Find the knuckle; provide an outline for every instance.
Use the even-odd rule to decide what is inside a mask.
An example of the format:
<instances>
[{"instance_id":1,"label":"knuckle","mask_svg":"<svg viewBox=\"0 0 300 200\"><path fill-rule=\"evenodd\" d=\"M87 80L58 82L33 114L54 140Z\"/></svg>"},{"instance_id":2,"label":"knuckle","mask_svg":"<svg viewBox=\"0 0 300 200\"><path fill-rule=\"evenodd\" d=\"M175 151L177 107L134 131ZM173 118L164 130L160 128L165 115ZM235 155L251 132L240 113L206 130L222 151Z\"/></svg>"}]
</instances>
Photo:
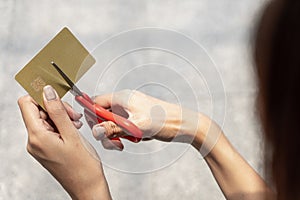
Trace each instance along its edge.
<instances>
[{"instance_id":1,"label":"knuckle","mask_svg":"<svg viewBox=\"0 0 300 200\"><path fill-rule=\"evenodd\" d=\"M31 156L33 152L31 146L30 147L29 143L27 143L26 148L27 152L31 154Z\"/></svg>"},{"instance_id":2,"label":"knuckle","mask_svg":"<svg viewBox=\"0 0 300 200\"><path fill-rule=\"evenodd\" d=\"M100 105L103 101L103 98L107 97L106 96L106 94L102 95L96 95L92 97L91 96L92 101L96 103L100 103Z\"/></svg>"},{"instance_id":3,"label":"knuckle","mask_svg":"<svg viewBox=\"0 0 300 200\"><path fill-rule=\"evenodd\" d=\"M40 159L42 159L44 154L42 150L41 149L37 149L28 143L26 147L27 152L33 157L37 160L40 161Z\"/></svg>"},{"instance_id":4,"label":"knuckle","mask_svg":"<svg viewBox=\"0 0 300 200\"><path fill-rule=\"evenodd\" d=\"M19 106L21 106L23 102L23 97L20 97L17 102Z\"/></svg>"},{"instance_id":5,"label":"knuckle","mask_svg":"<svg viewBox=\"0 0 300 200\"><path fill-rule=\"evenodd\" d=\"M149 116L143 115L136 115L131 118L131 119L137 127L144 131L148 129L150 126L152 122L151 118L147 117Z\"/></svg>"},{"instance_id":6,"label":"knuckle","mask_svg":"<svg viewBox=\"0 0 300 200\"><path fill-rule=\"evenodd\" d=\"M129 89L123 89L125 90L121 90L120 93L123 94L129 94L133 91Z\"/></svg>"},{"instance_id":7,"label":"knuckle","mask_svg":"<svg viewBox=\"0 0 300 200\"><path fill-rule=\"evenodd\" d=\"M137 90L133 89L134 90L127 89L126 93L127 95L132 97L137 95L141 94L141 92Z\"/></svg>"},{"instance_id":8,"label":"knuckle","mask_svg":"<svg viewBox=\"0 0 300 200\"><path fill-rule=\"evenodd\" d=\"M131 93L132 96L135 96L141 94L141 92L137 90L132 90Z\"/></svg>"},{"instance_id":9,"label":"knuckle","mask_svg":"<svg viewBox=\"0 0 300 200\"><path fill-rule=\"evenodd\" d=\"M20 97L17 102L19 106L21 106L26 102L27 102L31 101L31 97L29 95L25 95L25 96Z\"/></svg>"},{"instance_id":10,"label":"knuckle","mask_svg":"<svg viewBox=\"0 0 300 200\"><path fill-rule=\"evenodd\" d=\"M118 97L122 97L125 98L123 97L127 98L133 94L134 94L134 91L136 90L127 89L123 89L125 90L122 90L116 93L115 96Z\"/></svg>"},{"instance_id":11,"label":"knuckle","mask_svg":"<svg viewBox=\"0 0 300 200\"><path fill-rule=\"evenodd\" d=\"M41 149L41 145L39 141L36 137L31 137L28 139L27 150L31 151L28 153L34 153L34 152L39 150Z\"/></svg>"},{"instance_id":12,"label":"knuckle","mask_svg":"<svg viewBox=\"0 0 300 200\"><path fill-rule=\"evenodd\" d=\"M32 156L35 157L37 157L37 153L36 152L29 143L28 143L26 147L27 152Z\"/></svg>"},{"instance_id":13,"label":"knuckle","mask_svg":"<svg viewBox=\"0 0 300 200\"><path fill-rule=\"evenodd\" d=\"M114 94L113 99L115 105L120 105L122 107L127 107L129 104L130 99L133 94L134 94L133 91L135 90L125 89L123 90L122 90Z\"/></svg>"},{"instance_id":14,"label":"knuckle","mask_svg":"<svg viewBox=\"0 0 300 200\"><path fill-rule=\"evenodd\" d=\"M92 99L92 101L96 103L100 101L101 99L101 98L98 94L97 96L93 96Z\"/></svg>"},{"instance_id":15,"label":"knuckle","mask_svg":"<svg viewBox=\"0 0 300 200\"><path fill-rule=\"evenodd\" d=\"M28 130L28 132L31 137L29 138L33 138L37 136L35 135L37 135L43 131L40 127L36 126L31 126L27 128Z\"/></svg>"},{"instance_id":16,"label":"knuckle","mask_svg":"<svg viewBox=\"0 0 300 200\"><path fill-rule=\"evenodd\" d=\"M101 96L99 95L95 95L97 96L93 96L92 98L95 102L96 101L101 99Z\"/></svg>"}]
</instances>

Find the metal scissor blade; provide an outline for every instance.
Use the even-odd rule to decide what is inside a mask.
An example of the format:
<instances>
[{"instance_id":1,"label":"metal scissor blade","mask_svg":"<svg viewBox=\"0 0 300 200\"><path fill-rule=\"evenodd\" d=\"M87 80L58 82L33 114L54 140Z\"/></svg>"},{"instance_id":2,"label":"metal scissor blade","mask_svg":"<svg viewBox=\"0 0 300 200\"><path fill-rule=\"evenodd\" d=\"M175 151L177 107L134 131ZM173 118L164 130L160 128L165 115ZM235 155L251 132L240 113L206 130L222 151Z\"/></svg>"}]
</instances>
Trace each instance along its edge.
<instances>
[{"instance_id":1,"label":"metal scissor blade","mask_svg":"<svg viewBox=\"0 0 300 200\"><path fill-rule=\"evenodd\" d=\"M77 87L70 79L59 67L56 63L52 61L51 63L54 67L64 79L68 84L71 88L71 93L75 95L75 96L78 95L83 96L82 92Z\"/></svg>"}]
</instances>

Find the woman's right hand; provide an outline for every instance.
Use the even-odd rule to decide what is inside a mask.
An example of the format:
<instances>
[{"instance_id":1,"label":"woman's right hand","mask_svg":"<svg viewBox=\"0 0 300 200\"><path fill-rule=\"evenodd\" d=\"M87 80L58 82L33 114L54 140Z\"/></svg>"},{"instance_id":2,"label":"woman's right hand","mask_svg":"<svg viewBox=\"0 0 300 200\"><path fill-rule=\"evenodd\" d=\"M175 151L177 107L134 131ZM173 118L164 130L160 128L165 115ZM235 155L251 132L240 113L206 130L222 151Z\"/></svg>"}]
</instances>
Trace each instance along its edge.
<instances>
[{"instance_id":1,"label":"woman's right hand","mask_svg":"<svg viewBox=\"0 0 300 200\"><path fill-rule=\"evenodd\" d=\"M172 141L189 143L191 144L195 142L195 136L197 135L199 145L197 147L201 146L211 121L209 118L199 113L184 109L178 105L169 103L147 95L135 90L123 90L115 93L97 96L94 98L94 102L107 109L111 109L113 113L123 116L135 124L143 133L143 140L151 139L155 139L168 142ZM93 134L96 139L101 141L104 147L108 149L113 149L122 150L123 148L121 141L115 140L111 140L111 138L124 135L125 134L120 127L110 121L106 121L95 125L93 128Z\"/></svg>"}]
</instances>

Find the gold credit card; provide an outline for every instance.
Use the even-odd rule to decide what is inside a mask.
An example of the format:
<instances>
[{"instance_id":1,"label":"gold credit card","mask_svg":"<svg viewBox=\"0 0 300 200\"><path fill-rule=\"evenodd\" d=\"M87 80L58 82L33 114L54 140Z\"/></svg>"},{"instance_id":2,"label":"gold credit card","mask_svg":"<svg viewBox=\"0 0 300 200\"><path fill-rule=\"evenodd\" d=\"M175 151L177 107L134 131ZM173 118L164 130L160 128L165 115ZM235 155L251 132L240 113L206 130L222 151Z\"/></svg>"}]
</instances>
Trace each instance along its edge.
<instances>
[{"instance_id":1,"label":"gold credit card","mask_svg":"<svg viewBox=\"0 0 300 200\"><path fill-rule=\"evenodd\" d=\"M66 26L27 64L26 63L25 67L16 74L15 78L20 84L38 104L44 108L42 94L44 85L50 85L55 88L59 96L62 97L67 93L70 88L65 81L51 64L52 61L56 63L69 78L75 83L81 78L84 74L95 62L95 60L79 41L75 37Z\"/></svg>"}]
</instances>

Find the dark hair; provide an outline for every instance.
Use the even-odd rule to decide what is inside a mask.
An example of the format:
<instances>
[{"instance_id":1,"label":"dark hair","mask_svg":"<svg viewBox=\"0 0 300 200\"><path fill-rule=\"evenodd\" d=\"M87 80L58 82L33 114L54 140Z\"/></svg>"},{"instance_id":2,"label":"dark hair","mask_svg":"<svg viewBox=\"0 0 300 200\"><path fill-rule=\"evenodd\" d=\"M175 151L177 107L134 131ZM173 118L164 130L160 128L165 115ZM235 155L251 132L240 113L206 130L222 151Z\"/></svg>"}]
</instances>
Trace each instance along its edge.
<instances>
[{"instance_id":1,"label":"dark hair","mask_svg":"<svg viewBox=\"0 0 300 200\"><path fill-rule=\"evenodd\" d=\"M300 0L273 0L267 6L258 26L255 45L255 58L258 81L258 105L264 130L266 143L265 157L266 169L271 171L265 171L271 175L273 185L277 193L277 200L300 199L300 96Z\"/></svg>"}]
</instances>

